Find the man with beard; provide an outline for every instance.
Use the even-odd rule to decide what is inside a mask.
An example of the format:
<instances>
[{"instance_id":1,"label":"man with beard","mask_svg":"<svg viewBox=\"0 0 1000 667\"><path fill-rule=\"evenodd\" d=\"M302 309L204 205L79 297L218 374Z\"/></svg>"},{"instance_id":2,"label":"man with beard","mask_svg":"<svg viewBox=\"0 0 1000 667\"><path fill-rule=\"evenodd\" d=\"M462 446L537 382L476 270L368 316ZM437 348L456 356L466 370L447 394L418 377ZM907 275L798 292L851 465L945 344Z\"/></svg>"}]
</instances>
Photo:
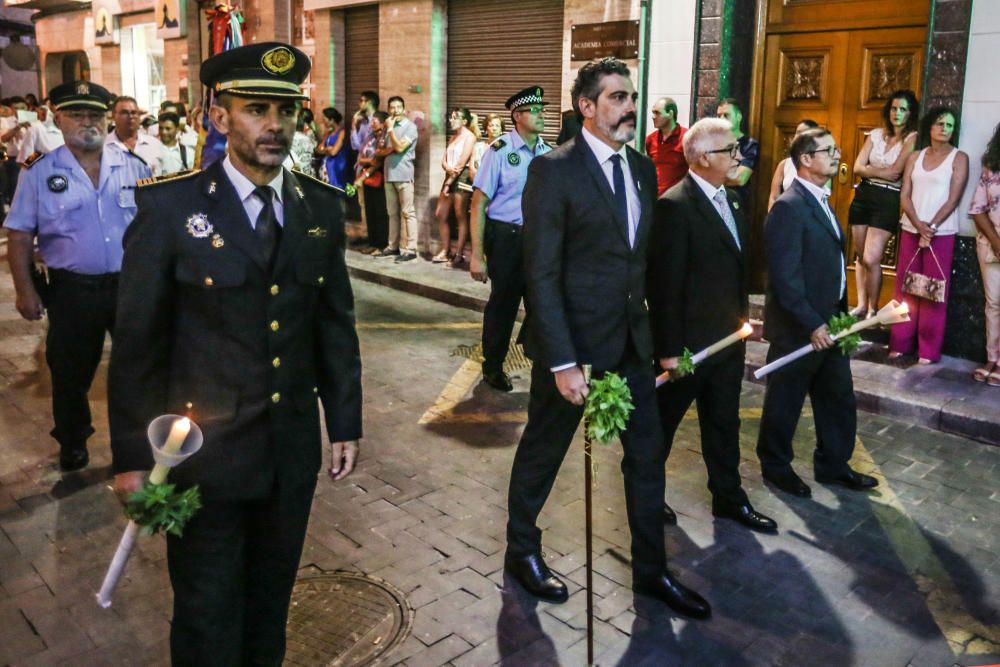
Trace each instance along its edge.
<instances>
[{"instance_id":1,"label":"man with beard","mask_svg":"<svg viewBox=\"0 0 1000 667\"><path fill-rule=\"evenodd\" d=\"M689 174L657 201L650 242L648 297L656 358L662 369L676 371L683 349L700 350L738 330L748 318L747 222L736 193L724 186L739 167L739 147L729 124L726 120L706 118L695 123L684 136L683 147ZM672 378L657 390L660 417L669 454L675 433L692 402L697 401L702 450L708 473L713 515L732 519L754 531L774 532L777 522L755 511L740 483L739 405L744 371L745 344L739 343L707 359L692 376ZM668 523L677 523L675 514L667 506L665 513Z\"/></svg>"},{"instance_id":2,"label":"man with beard","mask_svg":"<svg viewBox=\"0 0 1000 667\"><path fill-rule=\"evenodd\" d=\"M182 489L198 484L204 504L178 537L167 537L167 560L175 598L170 649L174 665L280 665L284 654L287 612L322 456L318 399L323 405L331 448L330 476L342 480L354 468L361 431L360 356L353 315L353 299L344 260L345 236L335 190L317 180L284 169L303 96L300 86L311 66L305 53L284 44L260 43L223 52L202 63L201 80L217 93L210 121L228 141L228 156L204 171L140 188L138 217L125 242L119 317L109 375L109 406L116 491L123 494L137 490L152 463L145 433L149 420L166 413L190 415L204 433L203 449L172 471L170 481Z\"/></svg>"},{"instance_id":3,"label":"man with beard","mask_svg":"<svg viewBox=\"0 0 1000 667\"><path fill-rule=\"evenodd\" d=\"M769 273L763 334L770 342L767 358L768 363L809 343L817 350L768 376L757 447L764 479L788 494L809 498L811 490L792 469L793 451L792 442L806 394L810 397L815 421L817 442L812 461L816 482L841 485L854 490L867 490L877 486L876 478L852 470L848 465L856 442L856 405L849 357L840 353L827 325L833 315L847 310L843 233L829 204L828 181L837 174L841 152L829 130L819 127L802 133L793 141L789 155L798 172L793 184L774 204L765 223L765 237Z\"/></svg>"},{"instance_id":4,"label":"man with beard","mask_svg":"<svg viewBox=\"0 0 1000 667\"><path fill-rule=\"evenodd\" d=\"M484 310L482 342L484 360L482 367L483 380L489 387L509 393L513 388L510 378L503 370L512 332L525 290L522 245L522 196L530 164L535 158L552 150L539 135L545 128L543 89L532 85L512 95L505 103L515 128L494 141L484 156L475 177L472 201L471 229L472 251L469 275L480 282L491 281L490 297Z\"/></svg>"},{"instance_id":5,"label":"man with beard","mask_svg":"<svg viewBox=\"0 0 1000 667\"><path fill-rule=\"evenodd\" d=\"M628 382L634 407L622 437L625 493L630 531L634 591L662 600L678 612L700 619L710 615L709 603L677 581L667 570L663 526L663 502L666 452L657 414L652 367L653 347L645 302L646 252L657 185L653 163L625 145L636 135L636 95L627 65L613 57L582 66L572 89L573 107L583 119L581 134L531 163L524 195L524 246L528 315L524 330L525 351L533 361L528 421L513 462L508 501L506 571L530 593L552 602L566 601L567 587L549 570L541 556L541 533L536 523L582 416L588 387L582 366L591 365L596 376L613 370Z\"/></svg>"},{"instance_id":6,"label":"man with beard","mask_svg":"<svg viewBox=\"0 0 1000 667\"><path fill-rule=\"evenodd\" d=\"M135 182L150 175L148 167L136 156L105 146L105 118L112 95L103 87L83 80L59 85L50 92L56 124L64 135L65 145L26 162L12 206L4 224L8 231L8 258L15 286L17 311L27 320L39 320L48 310L49 324L46 341L46 358L52 377L53 436L60 445L59 464L63 471L84 468L90 460L85 442L94 431L87 395L102 355L105 337L114 328L119 271L122 263L122 237L135 216ZM47 270L48 280L33 267L35 238Z\"/></svg>"}]
</instances>

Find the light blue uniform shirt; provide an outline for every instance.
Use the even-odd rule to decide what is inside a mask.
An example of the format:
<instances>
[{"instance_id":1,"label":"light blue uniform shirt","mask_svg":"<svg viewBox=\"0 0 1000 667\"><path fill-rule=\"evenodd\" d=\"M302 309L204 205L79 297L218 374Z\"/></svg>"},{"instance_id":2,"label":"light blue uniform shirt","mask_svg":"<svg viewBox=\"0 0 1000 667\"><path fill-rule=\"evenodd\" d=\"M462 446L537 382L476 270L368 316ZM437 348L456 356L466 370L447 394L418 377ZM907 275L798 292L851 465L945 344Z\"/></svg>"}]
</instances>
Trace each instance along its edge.
<instances>
[{"instance_id":1,"label":"light blue uniform shirt","mask_svg":"<svg viewBox=\"0 0 1000 667\"><path fill-rule=\"evenodd\" d=\"M486 150L474 181L474 186L490 199L487 209L487 215L490 219L518 225L523 223L521 204L522 194L526 182L529 164L534 157L548 152L552 149L539 137L533 152L527 145L515 129L503 135ZM503 141L504 145L498 149L494 147L498 141Z\"/></svg>"},{"instance_id":2,"label":"light blue uniform shirt","mask_svg":"<svg viewBox=\"0 0 1000 667\"><path fill-rule=\"evenodd\" d=\"M8 229L37 235L40 252L47 267L66 270L89 275L120 272L123 253L122 240L124 232L136 214L135 188L138 180L150 177L150 169L138 158L111 146L104 147L101 163L99 185L96 189L89 177L66 146L61 146L21 172L10 211L3 225Z\"/></svg>"}]
</instances>

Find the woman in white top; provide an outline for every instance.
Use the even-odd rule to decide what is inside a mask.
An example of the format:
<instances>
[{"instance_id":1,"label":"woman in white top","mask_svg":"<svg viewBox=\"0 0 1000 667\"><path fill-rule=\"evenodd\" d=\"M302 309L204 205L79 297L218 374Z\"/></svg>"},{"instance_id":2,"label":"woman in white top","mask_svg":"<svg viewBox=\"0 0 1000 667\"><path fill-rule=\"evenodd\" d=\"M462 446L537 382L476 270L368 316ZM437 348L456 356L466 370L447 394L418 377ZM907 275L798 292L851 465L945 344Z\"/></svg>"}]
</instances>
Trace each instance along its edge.
<instances>
[{"instance_id":1,"label":"woman in white top","mask_svg":"<svg viewBox=\"0 0 1000 667\"><path fill-rule=\"evenodd\" d=\"M852 313L860 317L869 316L878 310L882 279L882 259L886 246L899 227L900 193L903 171L915 145L919 115L919 104L913 92L908 90L901 90L892 94L882 109L883 127L872 129L854 164L854 174L860 177L849 212L849 222L856 270L857 306Z\"/></svg>"},{"instance_id":2,"label":"woman in white top","mask_svg":"<svg viewBox=\"0 0 1000 667\"><path fill-rule=\"evenodd\" d=\"M955 238L959 224L958 206L968 178L968 156L955 147L958 114L948 107L935 107L921 121L919 144L923 148L909 157L904 171L901 198L903 211L896 277L895 299L908 303L911 321L892 326L890 336L890 359L916 352L922 365L940 361L946 321L947 299L951 284L951 269ZM944 302L938 302L903 293L905 275L910 271L945 280Z\"/></svg>"},{"instance_id":3,"label":"woman in white top","mask_svg":"<svg viewBox=\"0 0 1000 667\"><path fill-rule=\"evenodd\" d=\"M770 211L778 197L789 188L797 175L797 171L790 157L786 157L780 161L776 167L771 183L768 205L768 211ZM816 121L809 119L802 119L796 126L795 133L788 141L789 145L805 131L819 127Z\"/></svg>"},{"instance_id":4,"label":"woman in white top","mask_svg":"<svg viewBox=\"0 0 1000 667\"><path fill-rule=\"evenodd\" d=\"M461 188L461 184L468 186L471 182L469 174L469 165L476 139L471 129L472 117L470 110L466 108L457 108L451 111L449 119L450 127L454 134L446 149L442 162L442 167L445 172L445 179L440 192L436 210L439 227L439 238L442 249L431 260L436 263L447 263L452 267L460 266L463 261L463 255L469 232L469 199L471 191ZM458 229L458 244L454 257L449 257L450 235L450 215L453 209L456 217Z\"/></svg>"},{"instance_id":5,"label":"woman in white top","mask_svg":"<svg viewBox=\"0 0 1000 667\"><path fill-rule=\"evenodd\" d=\"M473 182L487 148L504 133L504 124L503 117L498 114L490 113L485 118L484 125L487 135L485 140L479 141L475 144L470 165L470 177Z\"/></svg>"}]
</instances>

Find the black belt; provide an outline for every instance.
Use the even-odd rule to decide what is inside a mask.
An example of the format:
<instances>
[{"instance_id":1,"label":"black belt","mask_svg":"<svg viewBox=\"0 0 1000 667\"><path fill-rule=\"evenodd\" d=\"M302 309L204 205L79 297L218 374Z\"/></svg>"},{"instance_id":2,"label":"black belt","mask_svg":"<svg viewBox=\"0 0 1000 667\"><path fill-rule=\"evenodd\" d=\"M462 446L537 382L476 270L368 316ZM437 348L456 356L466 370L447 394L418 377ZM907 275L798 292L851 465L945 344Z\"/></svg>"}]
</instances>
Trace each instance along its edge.
<instances>
[{"instance_id":1,"label":"black belt","mask_svg":"<svg viewBox=\"0 0 1000 667\"><path fill-rule=\"evenodd\" d=\"M512 232L516 233L520 233L522 230L522 225L493 219L487 218L487 224L501 225L503 229L507 229Z\"/></svg>"},{"instance_id":2,"label":"black belt","mask_svg":"<svg viewBox=\"0 0 1000 667\"><path fill-rule=\"evenodd\" d=\"M866 178L862 178L862 183L896 192L900 192L901 188L902 187L886 183L878 182Z\"/></svg>"},{"instance_id":3,"label":"black belt","mask_svg":"<svg viewBox=\"0 0 1000 667\"><path fill-rule=\"evenodd\" d=\"M97 288L106 288L117 287L120 273L88 274L82 274L62 269L48 268L47 270L50 284L68 283L86 287Z\"/></svg>"}]
</instances>

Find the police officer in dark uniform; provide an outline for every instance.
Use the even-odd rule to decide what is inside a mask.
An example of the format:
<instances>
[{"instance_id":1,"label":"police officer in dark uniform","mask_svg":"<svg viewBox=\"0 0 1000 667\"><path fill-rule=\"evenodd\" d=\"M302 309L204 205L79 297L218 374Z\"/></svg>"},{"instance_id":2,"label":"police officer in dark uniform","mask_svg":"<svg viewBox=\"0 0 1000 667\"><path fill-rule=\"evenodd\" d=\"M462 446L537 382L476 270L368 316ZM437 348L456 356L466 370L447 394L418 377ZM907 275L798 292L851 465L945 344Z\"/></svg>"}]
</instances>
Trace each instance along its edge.
<instances>
[{"instance_id":1,"label":"police officer in dark uniform","mask_svg":"<svg viewBox=\"0 0 1000 667\"><path fill-rule=\"evenodd\" d=\"M283 169L304 97L299 86L311 68L306 54L286 44L262 43L237 48L212 57L201 66L201 80L216 93L209 117L228 141L228 156L204 171L163 180L139 188L139 213L126 239L119 302L120 313L108 382L115 489L121 494L138 488L152 463L144 430L151 419L166 413L190 415L204 433L204 448L171 472L170 481L183 488L199 484L204 505L186 527L182 538L168 537L168 564L174 595L171 648L173 665L280 665L283 659L288 605L299 562L322 453L318 402L323 404L331 452L330 476L339 481L353 469L361 433L361 365L353 312L353 298L344 260L345 238L336 190L318 180Z\"/></svg>"},{"instance_id":2,"label":"police officer in dark uniform","mask_svg":"<svg viewBox=\"0 0 1000 667\"><path fill-rule=\"evenodd\" d=\"M490 296L484 311L483 334L483 378L488 385L502 391L511 391L512 383L503 368L517 314L525 289L522 261L521 235L522 225L521 199L530 161L552 149L538 136L544 129L544 112L543 88L532 85L507 99L505 106L511 113L514 129L498 138L484 155L475 179L471 218L472 256L470 270L473 279L484 282L489 278L492 282Z\"/></svg>"},{"instance_id":3,"label":"police officer in dark uniform","mask_svg":"<svg viewBox=\"0 0 1000 667\"><path fill-rule=\"evenodd\" d=\"M24 319L39 320L47 309L49 322L45 355L52 376L53 436L60 445L59 466L66 472L87 466L89 458L86 441L94 432L87 395L103 353L105 335L114 328L118 279L122 258L122 237L136 214L135 182L150 175L148 167L135 155L105 147L106 115L112 95L104 88L85 80L58 85L49 92L57 123L67 143L48 154L26 161L10 212L4 224L8 231L8 257L17 295L16 307ZM36 237L48 278L34 270L34 244Z\"/></svg>"}]
</instances>

